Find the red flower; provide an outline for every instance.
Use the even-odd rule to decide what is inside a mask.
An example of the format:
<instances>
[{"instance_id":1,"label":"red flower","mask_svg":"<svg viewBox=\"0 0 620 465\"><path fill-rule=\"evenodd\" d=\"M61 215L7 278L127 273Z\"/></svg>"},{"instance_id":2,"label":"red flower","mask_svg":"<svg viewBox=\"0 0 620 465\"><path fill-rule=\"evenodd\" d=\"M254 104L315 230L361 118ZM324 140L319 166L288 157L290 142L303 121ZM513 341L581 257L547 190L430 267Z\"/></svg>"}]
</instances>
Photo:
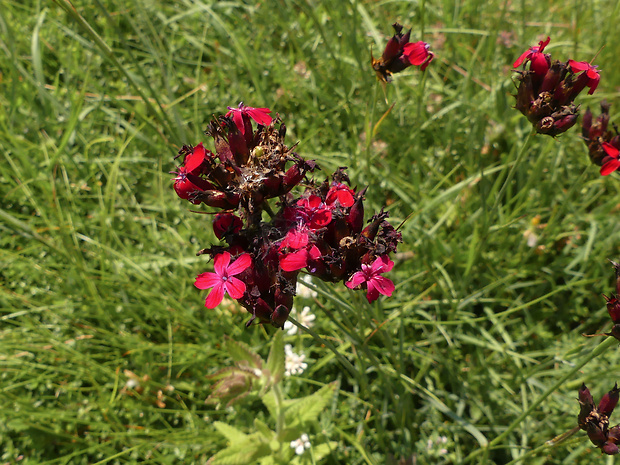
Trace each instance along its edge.
<instances>
[{"instance_id":1,"label":"red flower","mask_svg":"<svg viewBox=\"0 0 620 465\"><path fill-rule=\"evenodd\" d=\"M332 214L329 208L324 204L319 196L315 195L311 195L307 198L301 199L297 202L298 207L302 207L298 211L301 217L305 220L308 227L312 230L318 230L328 225L332 219Z\"/></svg>"},{"instance_id":2,"label":"red flower","mask_svg":"<svg viewBox=\"0 0 620 465\"><path fill-rule=\"evenodd\" d=\"M363 284L367 286L367 298L370 303L378 298L380 294L390 297L395 289L393 282L388 278L381 276L382 273L389 272L395 264L385 255L376 258L372 265L361 264L362 269L354 274L346 284L346 286L352 289Z\"/></svg>"},{"instance_id":3,"label":"red flower","mask_svg":"<svg viewBox=\"0 0 620 465\"><path fill-rule=\"evenodd\" d=\"M343 207L351 207L355 202L354 195L354 191L343 183L335 183L329 190L327 194L325 203L332 208L337 200L339 205Z\"/></svg>"},{"instance_id":4,"label":"red flower","mask_svg":"<svg viewBox=\"0 0 620 465\"><path fill-rule=\"evenodd\" d=\"M215 257L214 268L215 272L208 272L198 275L195 282L195 286L200 289L206 289L213 288L207 297L205 302L205 306L211 309L216 307L222 300L226 291L233 299L239 299L244 295L246 288L245 284L240 280L233 276L242 272L252 265L252 260L250 255L246 253L241 255L231 264L229 264L231 256L229 252L225 252Z\"/></svg>"},{"instance_id":5,"label":"red flower","mask_svg":"<svg viewBox=\"0 0 620 465\"><path fill-rule=\"evenodd\" d=\"M307 246L309 241L309 230L306 225L302 223L295 228L288 231L279 248L281 250L287 247L296 250L303 248Z\"/></svg>"},{"instance_id":6,"label":"red flower","mask_svg":"<svg viewBox=\"0 0 620 465\"><path fill-rule=\"evenodd\" d=\"M424 71L433 59L435 55L429 51L430 45L422 41L417 41L419 42L405 44L403 48L403 56L405 56L411 65L420 66L421 71Z\"/></svg>"},{"instance_id":7,"label":"red flower","mask_svg":"<svg viewBox=\"0 0 620 465\"><path fill-rule=\"evenodd\" d=\"M619 168L620 168L620 160L618 159L620 151L614 146L607 142L603 142L602 147L607 155L603 161L604 162L599 173L604 176L608 175Z\"/></svg>"},{"instance_id":8,"label":"red flower","mask_svg":"<svg viewBox=\"0 0 620 465\"><path fill-rule=\"evenodd\" d=\"M244 115L252 119L259 124L266 126L271 125L272 119L269 114L271 110L268 108L257 108L246 106L240 103L238 108L234 108L228 107L229 111L225 114L228 118L232 113L235 124L241 133L245 135L245 125L243 119Z\"/></svg>"},{"instance_id":9,"label":"red flower","mask_svg":"<svg viewBox=\"0 0 620 465\"><path fill-rule=\"evenodd\" d=\"M291 253L281 255L279 261L281 269L287 272L296 271L308 266L310 260L315 261L321 258L320 250L314 244L310 247L301 249Z\"/></svg>"},{"instance_id":10,"label":"red flower","mask_svg":"<svg viewBox=\"0 0 620 465\"><path fill-rule=\"evenodd\" d=\"M596 67L587 62L577 62L573 60L569 60L569 65L573 73L577 74L578 73L584 71L588 79L586 84L590 89L588 93L589 95L593 94L597 87L600 80L600 76L598 71Z\"/></svg>"},{"instance_id":11,"label":"red flower","mask_svg":"<svg viewBox=\"0 0 620 465\"><path fill-rule=\"evenodd\" d=\"M513 68L516 68L526 61L531 61L530 70L539 76L544 76L547 72L549 68L549 63L544 53L543 54L544 48L550 43L550 36L544 41L540 41L538 46L533 46L521 55L513 64Z\"/></svg>"}]
</instances>

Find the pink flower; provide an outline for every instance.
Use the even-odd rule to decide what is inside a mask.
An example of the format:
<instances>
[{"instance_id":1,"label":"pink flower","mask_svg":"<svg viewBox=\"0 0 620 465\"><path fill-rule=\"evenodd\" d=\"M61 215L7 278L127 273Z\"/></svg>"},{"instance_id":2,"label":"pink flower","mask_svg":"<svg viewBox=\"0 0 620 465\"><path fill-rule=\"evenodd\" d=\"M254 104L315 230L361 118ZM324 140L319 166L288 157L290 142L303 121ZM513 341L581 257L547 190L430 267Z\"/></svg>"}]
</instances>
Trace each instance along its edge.
<instances>
[{"instance_id":1,"label":"pink flower","mask_svg":"<svg viewBox=\"0 0 620 465\"><path fill-rule=\"evenodd\" d=\"M606 176L617 170L620 166L620 160L618 159L620 152L616 147L607 142L603 142L602 147L607 155L608 156L603 159L603 163L600 172L601 175Z\"/></svg>"},{"instance_id":2,"label":"pink flower","mask_svg":"<svg viewBox=\"0 0 620 465\"><path fill-rule=\"evenodd\" d=\"M587 82L586 84L590 89L588 93L589 95L593 94L596 89L598 85L600 80L600 76L598 71L596 67L587 62L577 62L573 60L569 60L569 65L573 73L577 74L578 73L584 71L587 77Z\"/></svg>"},{"instance_id":3,"label":"pink flower","mask_svg":"<svg viewBox=\"0 0 620 465\"><path fill-rule=\"evenodd\" d=\"M308 227L304 223L300 223L296 228L290 229L280 245L279 250L281 250L287 247L296 250L303 248L307 246L309 241L309 231Z\"/></svg>"},{"instance_id":4,"label":"pink flower","mask_svg":"<svg viewBox=\"0 0 620 465\"><path fill-rule=\"evenodd\" d=\"M380 275L383 273L389 272L395 264L386 254L380 257L377 257L371 265L361 264L362 269L354 274L346 284L346 286L352 289L364 284L367 286L367 298L370 303L378 298L380 294L390 297L395 289L393 282L387 278Z\"/></svg>"},{"instance_id":5,"label":"pink flower","mask_svg":"<svg viewBox=\"0 0 620 465\"><path fill-rule=\"evenodd\" d=\"M229 252L225 252L216 256L214 262L214 268L215 272L208 272L198 275L195 282L195 286L200 289L206 289L213 288L207 297L205 302L205 306L211 309L216 307L222 300L226 291L233 299L239 299L244 295L246 288L245 284L240 280L233 276L242 272L252 265L251 255L245 253L239 256L233 263L229 265L231 256Z\"/></svg>"},{"instance_id":6,"label":"pink flower","mask_svg":"<svg viewBox=\"0 0 620 465\"><path fill-rule=\"evenodd\" d=\"M235 124L241 133L245 135L245 124L243 120L244 115L252 119L259 124L266 126L271 125L272 119L269 114L271 110L268 108L257 108L246 106L240 103L238 108L234 108L228 107L229 111L225 114L228 118L232 113Z\"/></svg>"},{"instance_id":7,"label":"pink flower","mask_svg":"<svg viewBox=\"0 0 620 465\"><path fill-rule=\"evenodd\" d=\"M543 54L544 48L550 43L550 36L544 41L540 41L538 47L534 46L529 49L520 56L513 64L513 68L516 68L526 61L531 61L530 70L534 72L537 75L542 77L546 74L549 68L549 63L544 53Z\"/></svg>"},{"instance_id":8,"label":"pink flower","mask_svg":"<svg viewBox=\"0 0 620 465\"><path fill-rule=\"evenodd\" d=\"M434 54L429 51L430 45L422 41L417 41L419 42L405 44L403 48L403 56L406 57L410 64L415 66L419 66L423 72L434 58Z\"/></svg>"}]
</instances>

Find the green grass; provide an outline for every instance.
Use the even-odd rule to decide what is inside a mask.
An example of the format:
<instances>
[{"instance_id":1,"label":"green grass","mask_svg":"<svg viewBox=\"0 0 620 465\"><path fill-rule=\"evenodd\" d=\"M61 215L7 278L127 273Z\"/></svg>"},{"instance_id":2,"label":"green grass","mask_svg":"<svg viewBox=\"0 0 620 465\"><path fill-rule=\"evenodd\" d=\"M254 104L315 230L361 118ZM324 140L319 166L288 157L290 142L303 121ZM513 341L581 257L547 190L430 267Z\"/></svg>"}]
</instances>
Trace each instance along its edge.
<instances>
[{"instance_id":1,"label":"green grass","mask_svg":"<svg viewBox=\"0 0 620 465\"><path fill-rule=\"evenodd\" d=\"M604 339L582 337L611 327L601 294L613 292L613 273L607 259L620 257L619 176L601 177L590 163L577 126L557 139L529 135L530 125L514 108L511 64L526 48L550 34L553 58L589 61L604 45L596 60L603 78L596 94L576 99L597 113L600 99L612 102L612 121L618 121L620 34L620 8L615 1L511 2L468 0L461 2L281 1L74 1L75 13L66 1L6 1L0 9L0 336L0 463L48 464L203 463L228 443L213 425L217 420L252 434L255 417L276 428L263 404L254 395L229 409L203 403L212 391L206 376L232 364L222 335L244 342L266 358L275 328L243 328L249 314L224 306L208 311L192 279L211 266L195 252L215 242L208 216L194 214L172 191L173 158L182 144L211 143L202 132L211 116L239 103L270 108L284 117L289 145L299 140L298 153L321 164L318 180L339 166L348 166L353 184L369 186L366 212L387 205L394 225L409 217L402 228L403 242L391 276L397 286L393 296L369 306L362 293L351 293L343 286L317 284L319 296L303 302L317 315L315 333L334 344L355 370L353 376L329 348L307 334L284 338L310 359L307 371L281 383L287 398L303 397L336 380L339 392L308 431L314 445L334 441L338 446L319 463L379 464L416 454L418 463L587 464L603 460L582 431L559 445L523 455L576 425L578 388L584 380L597 399L619 380L618 345L609 343L597 358L590 355ZM424 74L410 67L383 91L370 68L370 48L379 56L395 20L413 29L412 39L428 41L437 57ZM427 440L447 437L444 456L427 450ZM125 389L128 370L143 380L141 393ZM529 247L523 234L530 229L539 237L536 247ZM543 395L548 396L521 421L514 421ZM377 125L393 102L394 109ZM156 402L159 389L165 406Z\"/></svg>"}]
</instances>

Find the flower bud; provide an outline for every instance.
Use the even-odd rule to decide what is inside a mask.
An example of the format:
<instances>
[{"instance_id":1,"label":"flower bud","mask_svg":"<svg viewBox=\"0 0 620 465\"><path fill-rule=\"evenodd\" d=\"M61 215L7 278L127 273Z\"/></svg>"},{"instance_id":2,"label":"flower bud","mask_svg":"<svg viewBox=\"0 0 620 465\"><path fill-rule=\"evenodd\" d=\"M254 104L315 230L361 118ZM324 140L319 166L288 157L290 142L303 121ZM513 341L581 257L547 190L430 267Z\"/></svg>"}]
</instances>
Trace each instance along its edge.
<instances>
[{"instance_id":1,"label":"flower bud","mask_svg":"<svg viewBox=\"0 0 620 465\"><path fill-rule=\"evenodd\" d=\"M620 391L618 388L616 383L613 389L604 395L599 404L598 409L599 413L608 417L610 416L617 404L620 396Z\"/></svg>"}]
</instances>

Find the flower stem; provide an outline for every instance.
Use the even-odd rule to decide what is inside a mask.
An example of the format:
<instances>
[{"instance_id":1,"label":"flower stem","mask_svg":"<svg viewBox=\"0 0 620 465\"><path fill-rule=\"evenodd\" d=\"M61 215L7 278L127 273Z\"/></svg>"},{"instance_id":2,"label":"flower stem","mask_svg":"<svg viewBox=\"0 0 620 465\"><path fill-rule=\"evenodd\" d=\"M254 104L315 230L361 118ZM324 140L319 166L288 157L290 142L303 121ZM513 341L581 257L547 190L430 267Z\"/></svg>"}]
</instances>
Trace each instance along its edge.
<instances>
[{"instance_id":1,"label":"flower stem","mask_svg":"<svg viewBox=\"0 0 620 465\"><path fill-rule=\"evenodd\" d=\"M550 387L517 418L506 428L506 430L490 442L487 447L478 449L469 454L462 463L470 462L481 453L485 453L479 464L485 464L488 459L489 451L491 450L516 429L521 422L525 419L548 397L568 380L572 377L584 366L589 362L604 352L617 342L613 337L609 337L590 352L585 355L582 360L578 363Z\"/></svg>"}]
</instances>

